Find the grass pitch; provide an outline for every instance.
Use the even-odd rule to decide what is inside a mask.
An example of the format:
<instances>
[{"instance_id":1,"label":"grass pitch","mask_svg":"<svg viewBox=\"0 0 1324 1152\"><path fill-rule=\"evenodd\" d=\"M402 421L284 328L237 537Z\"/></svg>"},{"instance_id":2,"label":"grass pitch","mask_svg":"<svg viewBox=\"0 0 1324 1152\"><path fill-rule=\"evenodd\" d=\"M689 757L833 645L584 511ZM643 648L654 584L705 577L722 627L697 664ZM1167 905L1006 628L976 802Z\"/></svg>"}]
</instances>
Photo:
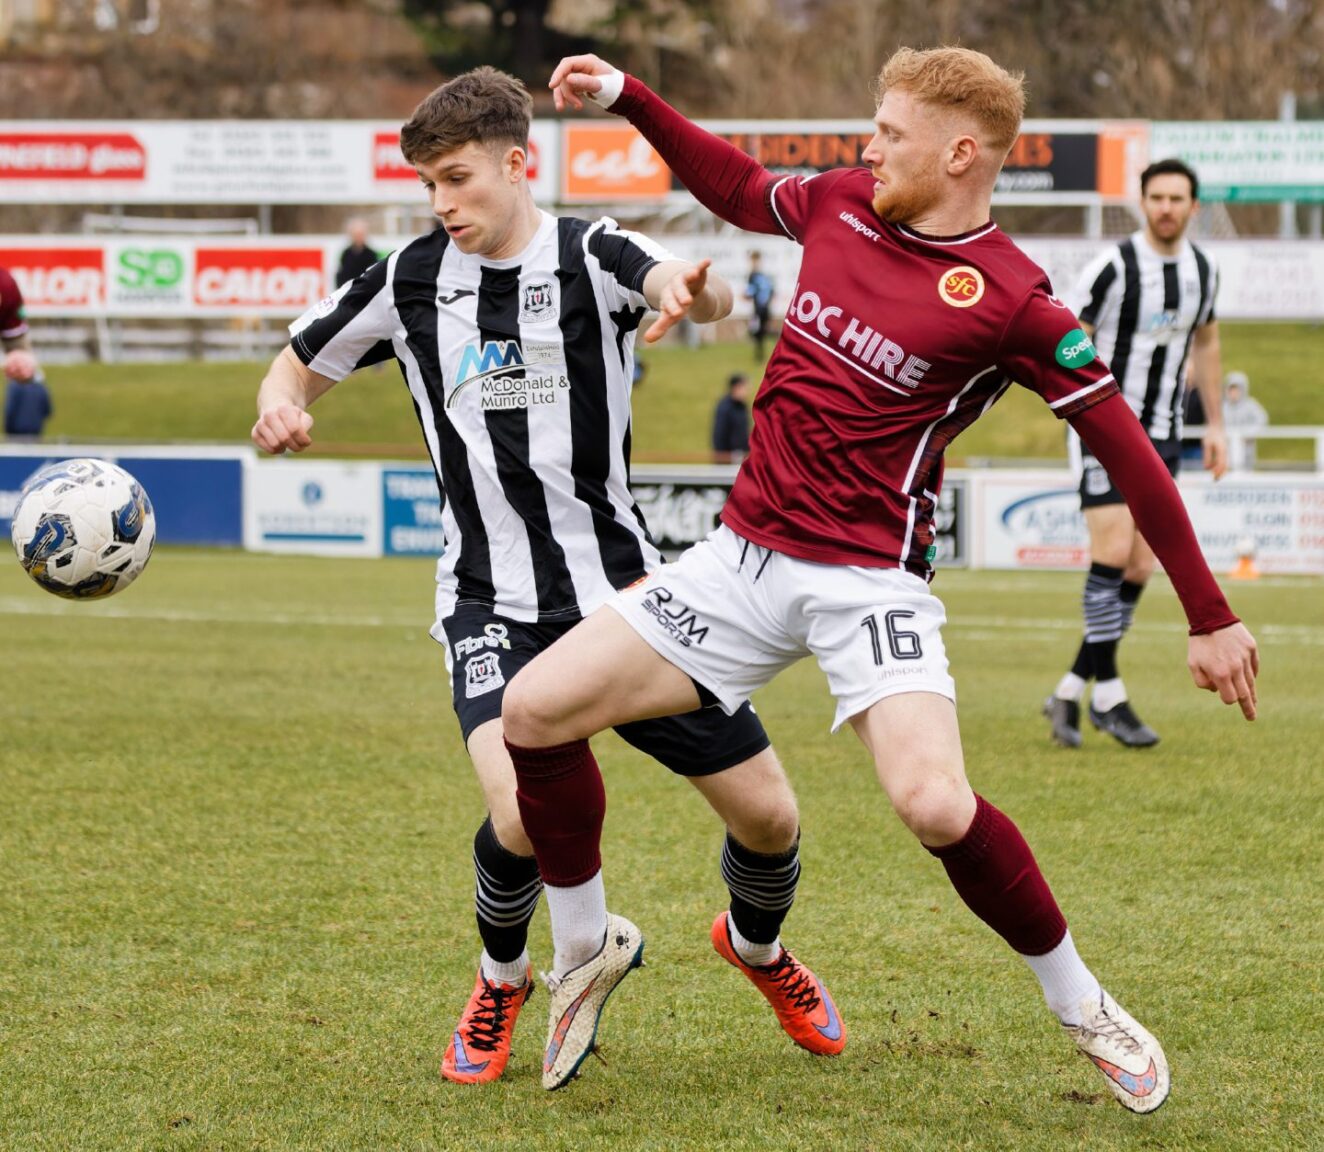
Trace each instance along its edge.
<instances>
[{"instance_id":1,"label":"grass pitch","mask_svg":"<svg viewBox=\"0 0 1324 1152\"><path fill-rule=\"evenodd\" d=\"M1112 992L1164 1041L1173 1069L1173 1098L1151 1118L1125 1114L1047 1014L1030 971L958 903L942 872L891 816L853 735L826 736L832 708L818 671L802 662L757 700L803 802L805 876L785 937L831 986L851 1034L841 1058L813 1059L784 1038L758 994L709 950L707 926L726 898L718 873L719 825L689 788L612 737L597 741L610 795L604 852L610 903L645 929L649 967L627 979L604 1013L601 1056L578 1082L552 1095L537 1086L547 998L536 994L521 1018L506 1079L480 1089L443 1084L435 1070L476 965L469 855L482 807L448 702L439 648L430 640L431 564L421 561L337 561L163 549L135 587L104 604L70 605L42 593L12 562L0 566L0 861L0 1147L7 1149L980 1149L1301 1149L1321 1147L1320 659L1324 614L1316 583L1266 580L1234 588L1233 603L1262 641L1261 719L1251 726L1188 683L1179 606L1164 583L1147 593L1122 658L1134 699L1164 739L1152 752L1129 753L1091 732L1076 754L1050 747L1037 709L1076 646L1079 576L941 573L970 778L1024 829L1065 910L1081 950ZM536 963L550 957L542 911L532 941Z\"/></svg>"}]
</instances>

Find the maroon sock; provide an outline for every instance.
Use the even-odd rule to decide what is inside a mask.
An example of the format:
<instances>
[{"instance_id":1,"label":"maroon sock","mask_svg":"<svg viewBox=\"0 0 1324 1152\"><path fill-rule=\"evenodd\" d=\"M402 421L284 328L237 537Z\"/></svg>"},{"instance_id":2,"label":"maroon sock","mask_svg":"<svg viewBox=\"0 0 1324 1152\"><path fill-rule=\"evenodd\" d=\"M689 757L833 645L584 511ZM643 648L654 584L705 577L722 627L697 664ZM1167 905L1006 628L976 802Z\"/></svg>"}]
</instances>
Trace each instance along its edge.
<instances>
[{"instance_id":1,"label":"maroon sock","mask_svg":"<svg viewBox=\"0 0 1324 1152\"><path fill-rule=\"evenodd\" d=\"M1049 952L1063 940L1067 925L1025 839L1011 820L984 799L976 795L977 807L973 822L961 840L943 847L927 849L941 860L956 891L971 910L1003 938L1019 954L1033 956Z\"/></svg>"},{"instance_id":2,"label":"maroon sock","mask_svg":"<svg viewBox=\"0 0 1324 1152\"><path fill-rule=\"evenodd\" d=\"M587 741L581 740L544 748L525 748L506 742L517 776L517 800L525 831L532 845L544 883L558 887L570 887L586 882L601 870L600 841L607 803L601 774Z\"/></svg>"}]
</instances>

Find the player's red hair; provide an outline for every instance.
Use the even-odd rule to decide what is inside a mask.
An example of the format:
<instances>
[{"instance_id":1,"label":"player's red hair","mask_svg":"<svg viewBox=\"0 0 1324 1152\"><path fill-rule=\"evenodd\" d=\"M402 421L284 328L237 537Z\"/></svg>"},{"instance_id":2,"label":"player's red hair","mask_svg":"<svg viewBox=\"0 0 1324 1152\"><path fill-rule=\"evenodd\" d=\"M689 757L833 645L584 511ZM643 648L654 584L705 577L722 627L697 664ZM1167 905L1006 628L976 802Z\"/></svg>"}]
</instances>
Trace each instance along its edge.
<instances>
[{"instance_id":1,"label":"player's red hair","mask_svg":"<svg viewBox=\"0 0 1324 1152\"><path fill-rule=\"evenodd\" d=\"M959 47L942 47L925 50L899 48L884 65L877 82L879 101L888 89L904 91L915 99L938 107L969 114L986 134L990 146L1006 152L1016 140L1025 108L1024 74L1008 72L983 53Z\"/></svg>"}]
</instances>

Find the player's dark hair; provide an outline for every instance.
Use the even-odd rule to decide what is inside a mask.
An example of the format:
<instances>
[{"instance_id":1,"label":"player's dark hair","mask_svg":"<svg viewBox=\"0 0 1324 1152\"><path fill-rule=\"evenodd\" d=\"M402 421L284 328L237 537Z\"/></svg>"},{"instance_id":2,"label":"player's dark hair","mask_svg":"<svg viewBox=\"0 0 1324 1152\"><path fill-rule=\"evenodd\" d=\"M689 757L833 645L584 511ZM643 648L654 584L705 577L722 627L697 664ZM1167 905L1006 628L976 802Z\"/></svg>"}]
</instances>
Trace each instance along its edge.
<instances>
[{"instance_id":1,"label":"player's dark hair","mask_svg":"<svg viewBox=\"0 0 1324 1152\"><path fill-rule=\"evenodd\" d=\"M405 159L412 164L427 163L474 140L481 144L528 146L533 101L528 89L516 78L489 66L483 66L463 74L438 87L420 102L400 132L400 146Z\"/></svg>"},{"instance_id":2,"label":"player's dark hair","mask_svg":"<svg viewBox=\"0 0 1324 1152\"><path fill-rule=\"evenodd\" d=\"M748 376L744 373L734 373L728 377L728 391L732 391L741 384L748 382Z\"/></svg>"},{"instance_id":3,"label":"player's dark hair","mask_svg":"<svg viewBox=\"0 0 1324 1152\"><path fill-rule=\"evenodd\" d=\"M1171 174L1183 176L1189 181L1192 201L1199 201L1199 185L1197 175L1190 166L1175 157L1157 161L1149 165L1142 173L1140 178L1141 192L1143 196L1151 179L1157 176Z\"/></svg>"}]
</instances>

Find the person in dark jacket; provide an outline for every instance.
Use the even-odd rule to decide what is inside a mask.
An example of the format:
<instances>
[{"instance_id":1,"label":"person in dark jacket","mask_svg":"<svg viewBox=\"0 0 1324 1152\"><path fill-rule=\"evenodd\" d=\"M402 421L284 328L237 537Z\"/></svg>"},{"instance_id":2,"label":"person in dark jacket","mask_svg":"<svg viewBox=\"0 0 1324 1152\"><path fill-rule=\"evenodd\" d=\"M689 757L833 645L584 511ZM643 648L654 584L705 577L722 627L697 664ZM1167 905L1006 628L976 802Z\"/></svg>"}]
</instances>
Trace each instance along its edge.
<instances>
[{"instance_id":1,"label":"person in dark jacket","mask_svg":"<svg viewBox=\"0 0 1324 1152\"><path fill-rule=\"evenodd\" d=\"M35 439L40 437L46 421L53 411L49 390L39 370L36 374L26 379L7 377L4 413L4 433L7 438L18 439Z\"/></svg>"},{"instance_id":2,"label":"person in dark jacket","mask_svg":"<svg viewBox=\"0 0 1324 1152\"><path fill-rule=\"evenodd\" d=\"M361 218L353 218L347 222L347 233L350 243L340 254L335 284L338 288L347 282L355 279L378 261L379 257L377 253L368 242L367 222Z\"/></svg>"},{"instance_id":3,"label":"person in dark jacket","mask_svg":"<svg viewBox=\"0 0 1324 1152\"><path fill-rule=\"evenodd\" d=\"M729 376L727 394L719 400L714 411L711 440L714 463L737 463L749 452L750 434L750 418L747 401L750 387L749 379L743 372Z\"/></svg>"}]
</instances>

